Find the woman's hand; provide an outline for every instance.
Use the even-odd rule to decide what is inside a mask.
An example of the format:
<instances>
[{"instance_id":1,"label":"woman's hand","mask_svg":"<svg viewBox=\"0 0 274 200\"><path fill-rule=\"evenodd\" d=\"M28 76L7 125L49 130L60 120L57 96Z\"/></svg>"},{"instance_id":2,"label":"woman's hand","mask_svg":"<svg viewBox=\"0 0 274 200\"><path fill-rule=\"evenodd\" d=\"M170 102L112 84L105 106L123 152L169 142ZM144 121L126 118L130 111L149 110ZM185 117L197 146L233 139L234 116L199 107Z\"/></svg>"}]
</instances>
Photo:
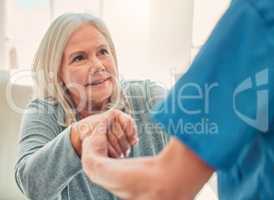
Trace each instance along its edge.
<instances>
[{"instance_id":1,"label":"woman's hand","mask_svg":"<svg viewBox=\"0 0 274 200\"><path fill-rule=\"evenodd\" d=\"M126 156L129 152L131 146L137 143L138 137L134 120L128 115L118 110L111 110L103 113L90 116L72 125L71 136L72 145L79 156L81 156L81 149L82 144L81 144L85 137L87 137L95 133L99 134L99 133L103 134L107 139L107 148L108 156L116 158Z\"/></svg>"},{"instance_id":2,"label":"woman's hand","mask_svg":"<svg viewBox=\"0 0 274 200\"><path fill-rule=\"evenodd\" d=\"M128 115L124 113L120 112L113 120L108 130L107 137L109 144L108 148L109 150L109 156L114 158L121 157L125 157L129 155L131 146L135 145L138 141L137 129L134 120Z\"/></svg>"}]
</instances>

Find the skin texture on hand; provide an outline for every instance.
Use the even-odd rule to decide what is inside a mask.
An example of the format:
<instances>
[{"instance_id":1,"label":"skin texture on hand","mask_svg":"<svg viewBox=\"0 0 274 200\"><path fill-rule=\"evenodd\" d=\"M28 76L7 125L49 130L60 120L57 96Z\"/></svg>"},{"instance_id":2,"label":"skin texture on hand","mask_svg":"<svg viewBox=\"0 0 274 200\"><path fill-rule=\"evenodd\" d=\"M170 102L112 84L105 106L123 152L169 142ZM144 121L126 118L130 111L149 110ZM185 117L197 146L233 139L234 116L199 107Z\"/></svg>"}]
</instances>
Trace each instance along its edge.
<instances>
[{"instance_id":1,"label":"skin texture on hand","mask_svg":"<svg viewBox=\"0 0 274 200\"><path fill-rule=\"evenodd\" d=\"M71 143L75 151L80 158L81 156L82 146L81 142L80 137L75 127L73 126L72 125L71 130L70 137Z\"/></svg>"},{"instance_id":2,"label":"skin texture on hand","mask_svg":"<svg viewBox=\"0 0 274 200\"><path fill-rule=\"evenodd\" d=\"M138 142L138 138L136 126L134 120L128 115L118 110L112 110L100 114L96 114L83 119L78 122L74 123L71 127L71 141L72 145L79 157L81 157L82 142L84 138L94 133L103 134L106 136L107 142L108 156L113 158L126 157L129 153L130 148Z\"/></svg>"},{"instance_id":3,"label":"skin texture on hand","mask_svg":"<svg viewBox=\"0 0 274 200\"><path fill-rule=\"evenodd\" d=\"M90 179L113 193L123 199L132 200L164 200L169 199L176 200L193 199L202 187L208 180L214 171L194 153L181 143L177 139L173 138L167 147L158 155L154 157L148 157L140 158L115 160L107 157L106 151L101 148L106 141L106 137L99 134L95 134L91 137L87 137L83 142L82 159L82 164L84 171ZM94 146L97 140L101 144L100 148Z\"/></svg>"}]
</instances>

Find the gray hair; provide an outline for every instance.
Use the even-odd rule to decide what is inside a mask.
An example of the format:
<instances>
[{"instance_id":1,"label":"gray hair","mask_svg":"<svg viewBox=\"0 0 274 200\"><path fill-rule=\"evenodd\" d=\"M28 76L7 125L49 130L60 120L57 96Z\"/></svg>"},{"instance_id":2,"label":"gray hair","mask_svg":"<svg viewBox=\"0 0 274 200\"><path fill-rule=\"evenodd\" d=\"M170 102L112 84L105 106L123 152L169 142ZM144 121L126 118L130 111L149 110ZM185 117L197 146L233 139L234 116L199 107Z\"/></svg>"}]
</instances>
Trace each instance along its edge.
<instances>
[{"instance_id":1,"label":"gray hair","mask_svg":"<svg viewBox=\"0 0 274 200\"><path fill-rule=\"evenodd\" d=\"M35 98L45 99L46 98L53 102L58 102L64 110L65 114L65 125L67 126L76 121L76 112L73 107L73 103L71 98L66 91L66 89L60 78L60 72L62 59L65 47L72 33L78 29L82 24L89 24L94 26L105 38L110 46L111 52L117 67L117 57L113 41L112 41L110 33L104 23L101 19L86 13L68 13L62 15L55 19L48 29L43 38L35 55L33 63L33 71L35 75L34 79L35 83L34 94ZM111 97L109 108L125 109L125 107L130 107L125 96L122 91L118 82ZM117 77L118 81L119 77Z\"/></svg>"}]
</instances>

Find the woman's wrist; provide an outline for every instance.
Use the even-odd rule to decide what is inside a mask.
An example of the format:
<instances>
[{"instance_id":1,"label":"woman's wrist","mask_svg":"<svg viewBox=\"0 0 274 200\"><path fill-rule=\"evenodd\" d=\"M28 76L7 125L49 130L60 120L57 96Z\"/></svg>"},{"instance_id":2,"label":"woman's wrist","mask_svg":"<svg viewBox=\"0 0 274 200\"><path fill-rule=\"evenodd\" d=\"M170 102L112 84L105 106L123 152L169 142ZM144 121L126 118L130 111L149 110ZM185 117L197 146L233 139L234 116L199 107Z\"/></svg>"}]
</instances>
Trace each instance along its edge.
<instances>
[{"instance_id":1,"label":"woman's wrist","mask_svg":"<svg viewBox=\"0 0 274 200\"><path fill-rule=\"evenodd\" d=\"M76 123L75 125L74 123L71 127L70 137L71 143L75 151L80 158L81 156L82 145L81 142L80 135L78 131Z\"/></svg>"},{"instance_id":2,"label":"woman's wrist","mask_svg":"<svg viewBox=\"0 0 274 200\"><path fill-rule=\"evenodd\" d=\"M86 137L91 133L93 129L91 125L87 122L89 121L82 120L81 121L75 122L71 125L71 142L74 149L80 158L81 156L82 146L82 142L84 139Z\"/></svg>"}]
</instances>

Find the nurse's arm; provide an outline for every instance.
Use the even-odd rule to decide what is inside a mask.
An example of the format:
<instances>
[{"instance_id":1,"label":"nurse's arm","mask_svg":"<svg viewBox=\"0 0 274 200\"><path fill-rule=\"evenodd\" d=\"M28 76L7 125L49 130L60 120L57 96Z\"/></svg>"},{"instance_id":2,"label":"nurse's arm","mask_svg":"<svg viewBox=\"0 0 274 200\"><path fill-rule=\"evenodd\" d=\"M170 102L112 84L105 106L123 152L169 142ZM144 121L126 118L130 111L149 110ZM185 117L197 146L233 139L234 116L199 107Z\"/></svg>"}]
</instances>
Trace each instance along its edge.
<instances>
[{"instance_id":1,"label":"nurse's arm","mask_svg":"<svg viewBox=\"0 0 274 200\"><path fill-rule=\"evenodd\" d=\"M148 157L129 159L114 160L101 155L101 153L94 152L89 154L89 157L87 154L82 162L84 170L91 180L107 189L121 198L129 200L159 200L174 199L172 200L192 199L199 192L202 187L208 180L214 171L194 153L181 143L177 139L173 138L164 150L158 155L154 157Z\"/></svg>"}]
</instances>

